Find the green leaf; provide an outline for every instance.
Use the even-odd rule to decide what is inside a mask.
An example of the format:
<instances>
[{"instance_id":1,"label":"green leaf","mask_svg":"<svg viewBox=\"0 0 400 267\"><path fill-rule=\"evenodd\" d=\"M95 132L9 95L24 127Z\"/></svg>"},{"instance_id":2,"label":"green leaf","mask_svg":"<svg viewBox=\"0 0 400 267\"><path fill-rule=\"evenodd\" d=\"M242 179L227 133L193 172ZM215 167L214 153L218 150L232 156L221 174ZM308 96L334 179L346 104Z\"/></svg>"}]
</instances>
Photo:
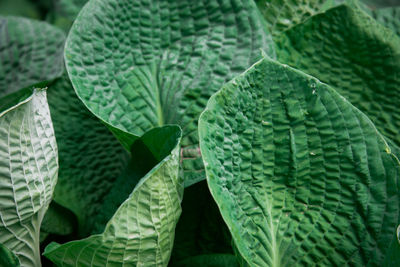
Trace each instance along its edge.
<instances>
[{"instance_id":1,"label":"green leaf","mask_svg":"<svg viewBox=\"0 0 400 267\"><path fill-rule=\"evenodd\" d=\"M316 14L320 13L337 4L343 1L337 0L307 0L299 1L277 0L256 0L257 5L262 14L267 22L267 26L270 31L273 35L278 35L282 32L296 25L301 23L310 17Z\"/></svg>"},{"instance_id":2,"label":"green leaf","mask_svg":"<svg viewBox=\"0 0 400 267\"><path fill-rule=\"evenodd\" d=\"M78 219L78 230L79 236L86 236L92 232L94 223L94 216L99 213L105 198L113 186L116 180L124 171L129 159L129 155L112 134L97 118L90 113L76 95L66 74L49 85L48 98L58 146L60 166L58 183L55 189L54 199L56 203L72 211Z\"/></svg>"},{"instance_id":3,"label":"green leaf","mask_svg":"<svg viewBox=\"0 0 400 267\"><path fill-rule=\"evenodd\" d=\"M7 17L0 16L0 97L39 82L53 79L61 75L63 70L63 58L62 58L65 36L62 31L46 23L19 17L5 16Z\"/></svg>"},{"instance_id":4,"label":"green leaf","mask_svg":"<svg viewBox=\"0 0 400 267\"><path fill-rule=\"evenodd\" d=\"M134 143L133 147L145 145L152 153L151 157L162 160L148 172L139 182L129 197L122 204L108 223L102 234L94 235L82 240L74 241L61 245L53 243L46 248L44 255L56 264L64 266L90 266L123 265L136 266L140 265L157 266L167 266L173 245L175 227L181 212L180 204L183 192L183 179L178 176L179 158L179 144L181 136L181 130L175 126L166 126L162 128L156 128L148 132Z\"/></svg>"},{"instance_id":5,"label":"green leaf","mask_svg":"<svg viewBox=\"0 0 400 267\"><path fill-rule=\"evenodd\" d=\"M299 71L265 58L244 73L227 84L209 100L207 107L199 121L200 146L204 160L209 187L230 230L239 253L249 266L381 266L390 256L390 244L396 240L395 233L400 221L400 162L390 151L390 147L368 118L329 86Z\"/></svg>"},{"instance_id":6,"label":"green leaf","mask_svg":"<svg viewBox=\"0 0 400 267\"><path fill-rule=\"evenodd\" d=\"M332 9L324 13L314 16L302 24L292 28L283 34L278 42L277 47L278 58L280 62L288 64L309 74L332 86L358 108L370 117L380 131L400 146L400 112L397 107L400 102L400 38L359 9L343 5Z\"/></svg>"},{"instance_id":7,"label":"green leaf","mask_svg":"<svg viewBox=\"0 0 400 267\"><path fill-rule=\"evenodd\" d=\"M252 0L236 0L166 1L100 0L88 2L78 16L69 34L65 51L65 58L69 76L78 95L89 109L98 117L111 126L116 136L120 138L121 130L125 138L130 135L131 141L122 141L127 148L139 136L151 128L168 124L179 124L183 130L182 148L198 150L197 121L211 94L217 91L221 85L246 69L260 57L260 49L266 49L270 55L274 56L271 37L265 32L262 18ZM195 165L196 170L187 170L189 178L197 181L205 178L201 160L197 154L197 161L191 161L188 167Z\"/></svg>"},{"instance_id":8,"label":"green leaf","mask_svg":"<svg viewBox=\"0 0 400 267\"><path fill-rule=\"evenodd\" d=\"M234 255L228 254L210 254L206 255L201 255L189 258L178 263L172 265L172 267L236 267L234 266L239 267L238 261L237 260Z\"/></svg>"},{"instance_id":9,"label":"green leaf","mask_svg":"<svg viewBox=\"0 0 400 267\"><path fill-rule=\"evenodd\" d=\"M45 90L35 89L30 96L19 102L14 102L7 105L11 108L0 110L0 186L1 190L0 199L0 242L17 256L22 266L40 266L39 238L41 222L50 202L57 179L58 164L57 149L53 128L47 103ZM5 101L20 99L7 97Z\"/></svg>"},{"instance_id":10,"label":"green leaf","mask_svg":"<svg viewBox=\"0 0 400 267\"><path fill-rule=\"evenodd\" d=\"M400 36L400 7L391 7L387 8L377 9L373 11L372 12L372 16L379 22L388 28L394 31L397 35L398 36Z\"/></svg>"},{"instance_id":11,"label":"green leaf","mask_svg":"<svg viewBox=\"0 0 400 267\"><path fill-rule=\"evenodd\" d=\"M15 254L11 251L5 246L1 244L0 245L0 266L7 267L19 267L20 265L19 261Z\"/></svg>"}]
</instances>

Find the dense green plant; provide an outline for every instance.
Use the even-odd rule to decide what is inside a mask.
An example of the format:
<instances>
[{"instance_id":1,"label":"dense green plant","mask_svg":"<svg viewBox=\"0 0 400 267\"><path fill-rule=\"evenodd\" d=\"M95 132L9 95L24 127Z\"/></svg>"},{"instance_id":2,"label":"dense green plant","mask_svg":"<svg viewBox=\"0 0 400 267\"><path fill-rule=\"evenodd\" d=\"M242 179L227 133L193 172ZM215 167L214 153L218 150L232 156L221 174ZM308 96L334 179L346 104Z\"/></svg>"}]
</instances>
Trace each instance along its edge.
<instances>
[{"instance_id":1,"label":"dense green plant","mask_svg":"<svg viewBox=\"0 0 400 267\"><path fill-rule=\"evenodd\" d=\"M28 17L0 16L0 266L193 266L400 266L400 115L397 106L400 101L400 47L398 7L374 8L379 4L352 0L307 0L297 1L275 0L141 0L67 0L41 1L20 0L6 5L1 13Z\"/></svg>"}]
</instances>

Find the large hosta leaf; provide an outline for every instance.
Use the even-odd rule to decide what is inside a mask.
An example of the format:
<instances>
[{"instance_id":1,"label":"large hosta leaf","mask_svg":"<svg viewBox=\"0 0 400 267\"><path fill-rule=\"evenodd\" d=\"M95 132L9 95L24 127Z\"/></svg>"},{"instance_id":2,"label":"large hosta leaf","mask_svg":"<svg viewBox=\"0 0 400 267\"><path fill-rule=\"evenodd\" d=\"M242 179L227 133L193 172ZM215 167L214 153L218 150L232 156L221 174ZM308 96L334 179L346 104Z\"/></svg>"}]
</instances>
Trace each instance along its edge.
<instances>
[{"instance_id":1,"label":"large hosta leaf","mask_svg":"<svg viewBox=\"0 0 400 267\"><path fill-rule=\"evenodd\" d=\"M168 1L98 0L87 3L78 16L70 32L66 46L65 55L68 72L77 94L94 114L110 125L120 139L121 133L132 134L131 141L122 140L126 147L136 138L153 127L168 124L180 124L183 129L182 145L185 150L189 150L187 160L192 162L182 165L192 168L189 175L190 179L203 178L204 174L199 157L197 141L197 120L209 97L225 82L246 69L259 57L261 47L273 55L272 41L266 32L262 18L252 0L234 0Z\"/></svg>"},{"instance_id":2,"label":"large hosta leaf","mask_svg":"<svg viewBox=\"0 0 400 267\"><path fill-rule=\"evenodd\" d=\"M6 17L0 16L0 97L33 84L58 77L63 72L63 51L65 36L62 31L46 23L24 18L7 16Z\"/></svg>"},{"instance_id":3,"label":"large hosta leaf","mask_svg":"<svg viewBox=\"0 0 400 267\"><path fill-rule=\"evenodd\" d=\"M73 211L78 219L79 232L81 236L90 234L94 223L94 216L98 214L104 200L117 178L124 172L129 158L127 153L112 134L96 117L91 114L77 97L66 74L53 83L49 85L48 98L59 150L60 166L58 183L55 189L55 194L54 198L57 203Z\"/></svg>"},{"instance_id":4,"label":"large hosta leaf","mask_svg":"<svg viewBox=\"0 0 400 267\"><path fill-rule=\"evenodd\" d=\"M381 132L400 145L400 113L397 106L400 101L400 38L359 9L342 5L315 16L301 24L294 27L283 34L278 42L277 49L279 61L283 62L302 70L333 86L345 97L358 108L368 115Z\"/></svg>"},{"instance_id":5,"label":"large hosta leaf","mask_svg":"<svg viewBox=\"0 0 400 267\"><path fill-rule=\"evenodd\" d=\"M1 100L2 106L9 108L0 110L0 242L17 256L22 266L40 266L39 237L41 221L51 200L53 191L57 180L58 163L57 154L57 148L54 133L46 98L46 90L34 89L26 98L22 98L19 92L15 95L11 95ZM31 89L27 89L22 91L26 93Z\"/></svg>"},{"instance_id":6,"label":"large hosta leaf","mask_svg":"<svg viewBox=\"0 0 400 267\"><path fill-rule=\"evenodd\" d=\"M211 98L199 121L200 146L205 164L209 187L232 234L239 253L250 266L399 266L400 247L395 233L400 221L400 162L392 153L385 140L368 118L330 87L299 71L264 58L246 72L224 86L222 90ZM396 257L390 252L397 249Z\"/></svg>"},{"instance_id":7,"label":"large hosta leaf","mask_svg":"<svg viewBox=\"0 0 400 267\"><path fill-rule=\"evenodd\" d=\"M178 176L179 170L179 146L181 131L177 126L166 126L151 130L135 141L132 147L132 151L138 151L137 147L142 148L140 157L133 157L131 164L132 178L136 178L137 172L144 172L143 166L152 167L146 163L151 162L156 164L139 182L129 197L121 205L107 224L103 233L78 241L74 241L61 245L53 243L47 247L44 254L56 264L64 266L119 266L123 265L132 266L166 266L169 260L173 243L175 226L181 212L181 202L183 190L183 179Z\"/></svg>"}]
</instances>

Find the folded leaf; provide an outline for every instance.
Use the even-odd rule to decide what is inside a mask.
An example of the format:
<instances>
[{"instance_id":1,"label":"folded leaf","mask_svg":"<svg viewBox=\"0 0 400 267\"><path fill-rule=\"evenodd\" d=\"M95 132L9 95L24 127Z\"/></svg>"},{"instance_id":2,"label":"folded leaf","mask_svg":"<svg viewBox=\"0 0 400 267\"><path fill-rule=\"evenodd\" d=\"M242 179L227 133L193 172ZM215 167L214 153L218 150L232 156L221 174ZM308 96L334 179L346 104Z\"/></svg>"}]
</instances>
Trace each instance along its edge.
<instances>
[{"instance_id":1,"label":"folded leaf","mask_svg":"<svg viewBox=\"0 0 400 267\"><path fill-rule=\"evenodd\" d=\"M391 149L383 137L368 118L330 87L299 71L265 58L244 73L227 84L209 100L207 107L199 121L200 146L205 164L209 187L231 232L238 251L249 266L386 266L397 266L400 262L399 252L396 257L397 265L388 265L392 244L397 244L396 230L400 222L400 161L391 153Z\"/></svg>"},{"instance_id":2,"label":"folded leaf","mask_svg":"<svg viewBox=\"0 0 400 267\"><path fill-rule=\"evenodd\" d=\"M45 90L35 89L27 98L22 100L18 97L8 97L1 100L3 106L5 100L10 108L0 110L0 220L0 242L17 256L22 266L40 266L39 237L41 222L50 202L57 179L58 164L57 149L53 128L47 103Z\"/></svg>"},{"instance_id":3,"label":"folded leaf","mask_svg":"<svg viewBox=\"0 0 400 267\"><path fill-rule=\"evenodd\" d=\"M118 265L137 266L141 265L154 266L167 266L173 245L175 227L181 212L181 202L183 190L183 180L178 176L179 160L179 145L181 133L179 128L175 126L166 126L162 128L155 128L136 141L133 146L143 143L151 152L155 159L162 159L159 163L139 181L132 193L122 204L108 223L102 234L94 235L82 240L70 242L62 245L51 243L45 250L44 255L58 265L67 266L101 266Z\"/></svg>"},{"instance_id":4,"label":"folded leaf","mask_svg":"<svg viewBox=\"0 0 400 267\"><path fill-rule=\"evenodd\" d=\"M64 32L46 23L19 17L5 16L0 16L0 97L36 83L53 79L61 75L64 67L62 57L65 38Z\"/></svg>"},{"instance_id":5,"label":"folded leaf","mask_svg":"<svg viewBox=\"0 0 400 267\"><path fill-rule=\"evenodd\" d=\"M59 150L59 158L60 162L59 179L55 191L54 201L73 212L77 216L79 236L86 236L92 232L94 223L94 217L100 210L106 196L119 176L124 172L129 158L128 154L109 130L94 116L90 113L76 95L66 74L49 85L48 98Z\"/></svg>"},{"instance_id":6,"label":"folded leaf","mask_svg":"<svg viewBox=\"0 0 400 267\"><path fill-rule=\"evenodd\" d=\"M400 112L397 107L400 102L400 38L359 9L342 5L315 16L284 33L278 41L277 50L279 61L297 68L311 75L332 86L358 108L370 117L380 131L400 146Z\"/></svg>"},{"instance_id":7,"label":"folded leaf","mask_svg":"<svg viewBox=\"0 0 400 267\"><path fill-rule=\"evenodd\" d=\"M166 1L101 0L88 2L78 16L69 34L65 52L66 63L69 76L78 95L89 109L98 117L107 123L127 147L139 136L151 128L168 124L179 124L183 131L182 148L198 151L197 120L212 93L216 92L222 84L246 69L260 57L260 49L268 49L270 56L274 55L271 38L265 31L263 22L252 0L238 0ZM189 179L200 180L205 178L202 163L200 159L195 162L190 162L189 167L196 165L196 170L187 170ZM200 158L198 154L189 160ZM131 140L125 140L130 135Z\"/></svg>"}]
</instances>

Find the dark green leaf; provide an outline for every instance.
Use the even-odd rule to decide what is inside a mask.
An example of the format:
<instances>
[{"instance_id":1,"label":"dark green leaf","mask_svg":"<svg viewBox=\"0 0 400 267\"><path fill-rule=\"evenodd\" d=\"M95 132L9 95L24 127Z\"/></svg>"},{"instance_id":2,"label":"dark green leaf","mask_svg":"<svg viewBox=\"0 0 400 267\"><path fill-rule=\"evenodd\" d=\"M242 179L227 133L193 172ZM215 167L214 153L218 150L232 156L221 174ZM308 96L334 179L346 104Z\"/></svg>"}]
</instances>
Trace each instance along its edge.
<instances>
[{"instance_id":1,"label":"dark green leaf","mask_svg":"<svg viewBox=\"0 0 400 267\"><path fill-rule=\"evenodd\" d=\"M356 8L342 5L315 16L305 22L290 29L282 35L277 45L277 50L279 61L297 68L311 75L332 86L358 108L370 117L380 131L400 146L400 111L397 106L400 101L400 39L395 34L378 23L373 18Z\"/></svg>"}]
</instances>

